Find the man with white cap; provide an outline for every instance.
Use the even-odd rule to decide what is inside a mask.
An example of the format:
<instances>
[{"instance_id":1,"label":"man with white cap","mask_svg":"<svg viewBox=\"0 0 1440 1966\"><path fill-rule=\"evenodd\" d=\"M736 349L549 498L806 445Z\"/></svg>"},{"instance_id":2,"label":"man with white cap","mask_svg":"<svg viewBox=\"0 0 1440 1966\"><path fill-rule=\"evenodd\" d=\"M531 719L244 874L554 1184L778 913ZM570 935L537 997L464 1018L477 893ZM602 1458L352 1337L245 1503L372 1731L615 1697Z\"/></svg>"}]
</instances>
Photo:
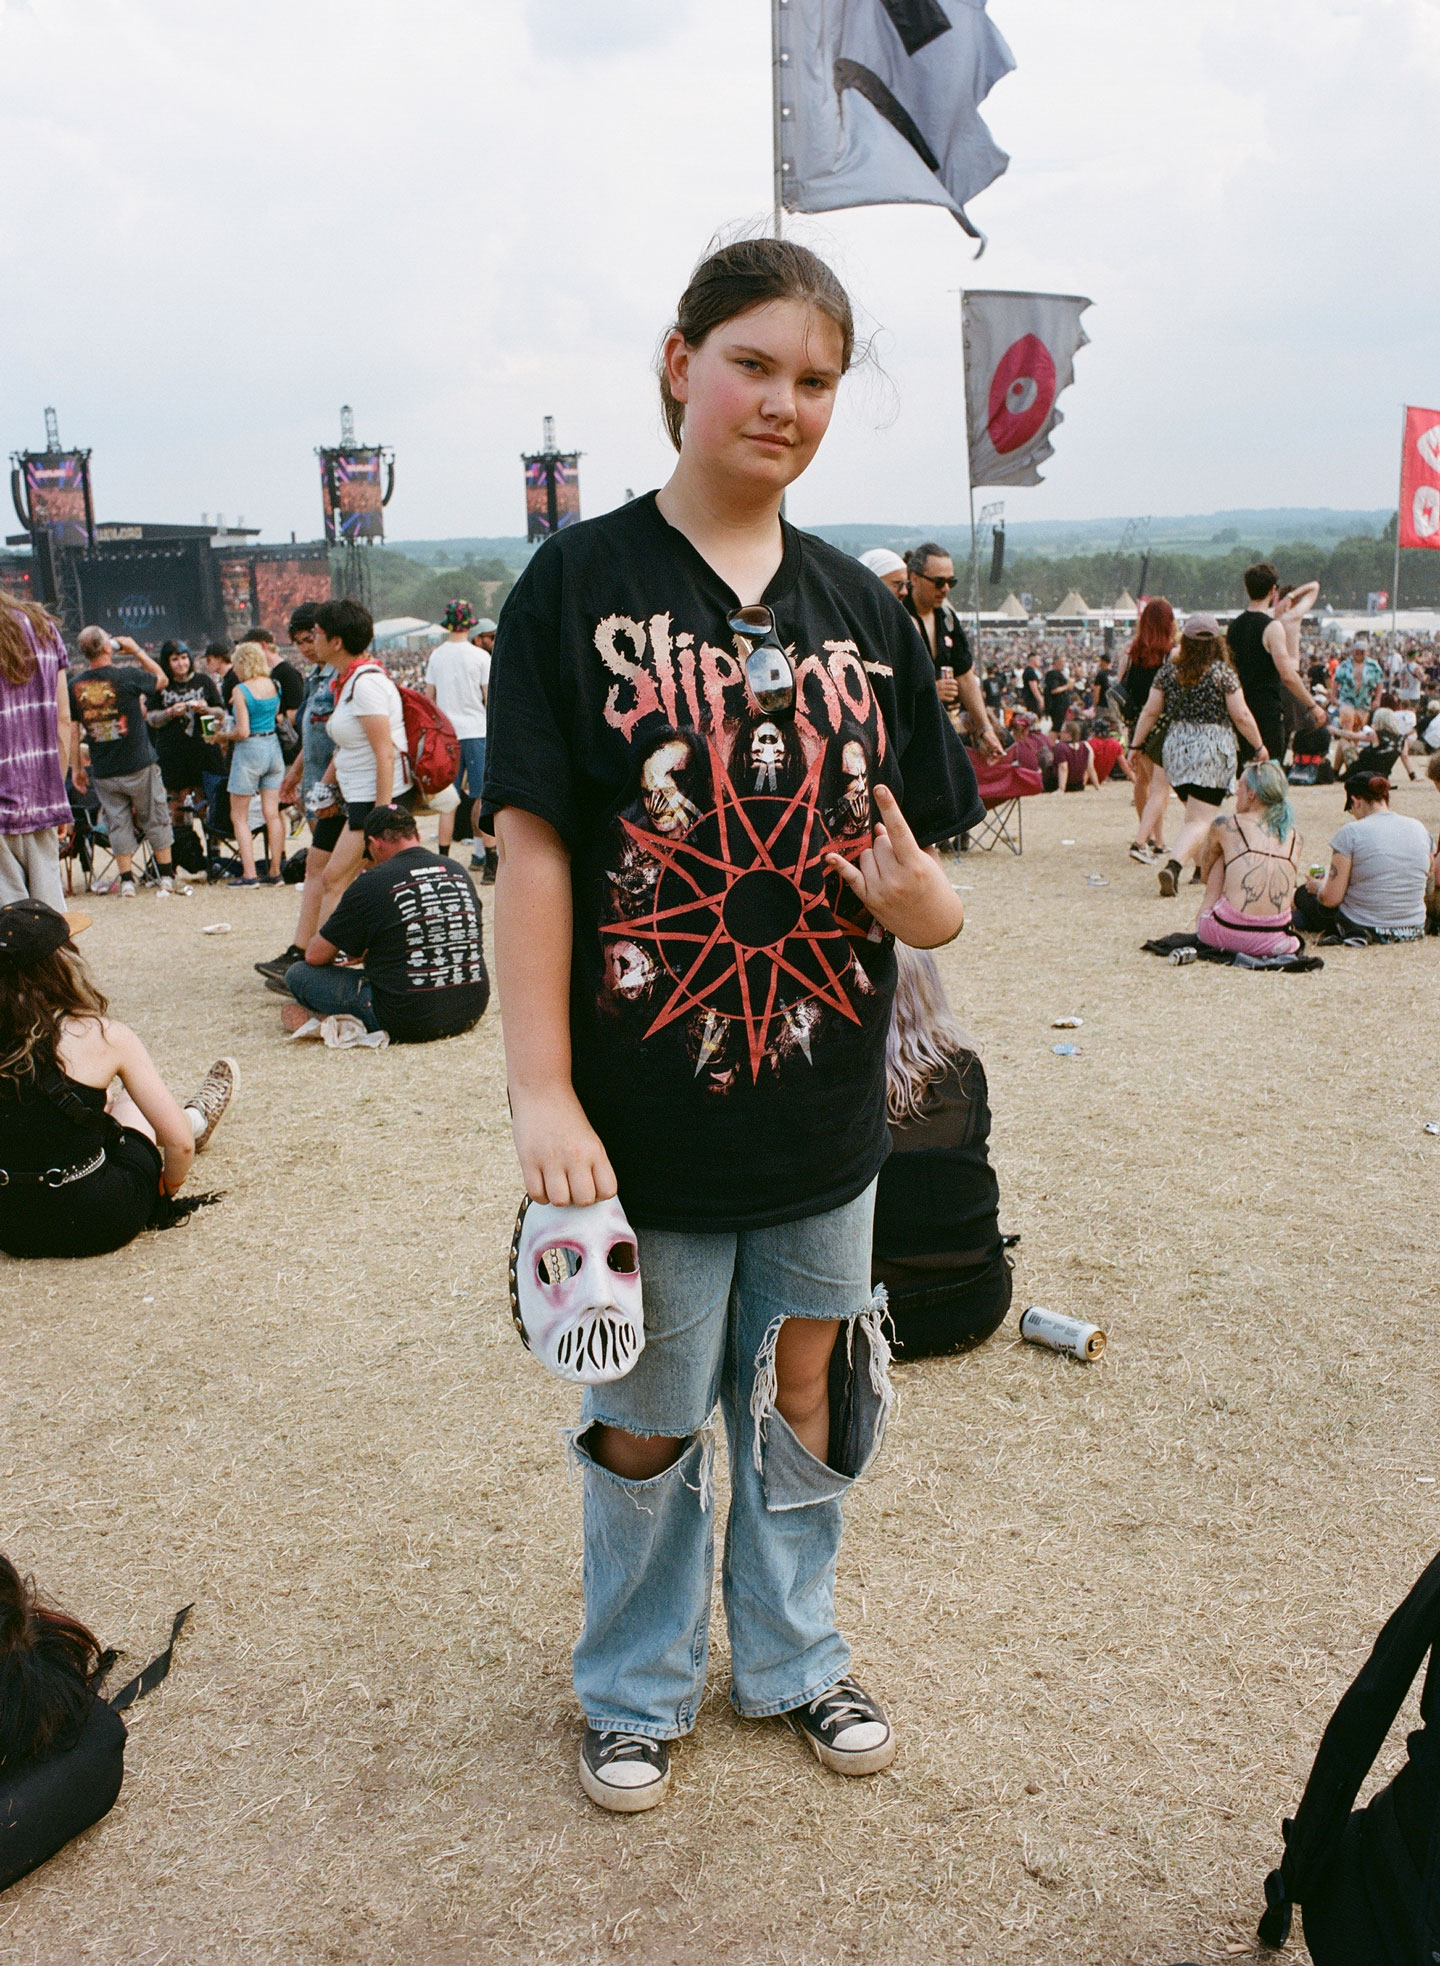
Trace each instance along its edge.
<instances>
[{"instance_id":1,"label":"man with white cap","mask_svg":"<svg viewBox=\"0 0 1440 1966\"><path fill-rule=\"evenodd\" d=\"M449 602L441 619L447 632L430 656L423 689L450 719L460 744L463 763L454 790L471 802L478 800L483 782L490 658L496 624L487 617L477 619L472 605L462 598ZM448 854L454 836L454 809L440 812L437 844L442 855ZM493 881L493 870L489 869L483 844L472 847L471 865Z\"/></svg>"},{"instance_id":2,"label":"man with white cap","mask_svg":"<svg viewBox=\"0 0 1440 1966\"><path fill-rule=\"evenodd\" d=\"M903 602L908 589L909 577L904 559L890 548L877 547L859 556L860 562L876 575Z\"/></svg>"}]
</instances>

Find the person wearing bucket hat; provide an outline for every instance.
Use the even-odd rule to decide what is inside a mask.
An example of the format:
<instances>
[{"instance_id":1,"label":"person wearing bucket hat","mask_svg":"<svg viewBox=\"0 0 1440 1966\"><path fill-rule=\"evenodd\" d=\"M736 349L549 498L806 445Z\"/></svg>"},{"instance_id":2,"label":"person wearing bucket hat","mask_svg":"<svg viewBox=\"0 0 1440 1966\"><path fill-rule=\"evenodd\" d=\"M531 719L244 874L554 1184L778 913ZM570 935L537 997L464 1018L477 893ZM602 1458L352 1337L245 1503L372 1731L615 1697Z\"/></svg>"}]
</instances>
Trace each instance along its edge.
<instances>
[{"instance_id":1,"label":"person wearing bucket hat","mask_svg":"<svg viewBox=\"0 0 1440 1966\"><path fill-rule=\"evenodd\" d=\"M489 651L474 640L487 626L493 633L494 623L477 619L473 606L466 600L451 600L442 617L448 635L431 652L423 688L450 720L460 744L462 764L454 789L472 803L479 797L484 771L487 706L491 661ZM454 808L439 813L437 845L441 854L448 854L454 839ZM472 868L485 869L485 849L477 843L471 858Z\"/></svg>"},{"instance_id":2,"label":"person wearing bucket hat","mask_svg":"<svg viewBox=\"0 0 1440 1966\"><path fill-rule=\"evenodd\" d=\"M15 1258L102 1255L123 1246L148 1226L167 1227L214 1196L174 1199L233 1096L239 1073L232 1059L218 1059L184 1108L175 1102L137 1034L109 1016L109 1004L92 980L72 939L89 921L30 899L0 907L0 1250ZM117 1077L123 1089L107 1099L107 1089Z\"/></svg>"}]
</instances>

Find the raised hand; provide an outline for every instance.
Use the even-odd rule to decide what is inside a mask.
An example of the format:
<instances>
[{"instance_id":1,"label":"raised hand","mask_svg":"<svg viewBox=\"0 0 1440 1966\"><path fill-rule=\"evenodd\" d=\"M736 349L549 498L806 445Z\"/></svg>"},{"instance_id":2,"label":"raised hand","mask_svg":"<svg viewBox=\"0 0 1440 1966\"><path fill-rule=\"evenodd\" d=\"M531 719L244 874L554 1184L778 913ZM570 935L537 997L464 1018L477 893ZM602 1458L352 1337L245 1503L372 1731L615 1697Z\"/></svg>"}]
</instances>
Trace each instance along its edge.
<instances>
[{"instance_id":1,"label":"raised hand","mask_svg":"<svg viewBox=\"0 0 1440 1966\"><path fill-rule=\"evenodd\" d=\"M835 852L827 855L827 864L842 878L880 925L914 948L934 948L953 940L964 926L963 906L935 857L919 847L890 788L880 785L873 796L880 815L873 829L872 842L854 863Z\"/></svg>"}]
</instances>

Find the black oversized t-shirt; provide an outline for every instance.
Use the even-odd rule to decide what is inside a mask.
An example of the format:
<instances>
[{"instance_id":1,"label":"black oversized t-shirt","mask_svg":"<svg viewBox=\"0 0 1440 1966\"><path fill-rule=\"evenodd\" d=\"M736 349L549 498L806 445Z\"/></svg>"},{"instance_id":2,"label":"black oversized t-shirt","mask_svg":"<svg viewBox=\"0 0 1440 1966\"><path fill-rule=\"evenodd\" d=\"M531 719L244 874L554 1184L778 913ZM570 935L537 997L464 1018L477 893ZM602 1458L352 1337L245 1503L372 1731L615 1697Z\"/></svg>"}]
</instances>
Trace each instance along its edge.
<instances>
[{"instance_id":1,"label":"black oversized t-shirt","mask_svg":"<svg viewBox=\"0 0 1440 1966\"><path fill-rule=\"evenodd\" d=\"M158 762L144 714L160 695L161 682L139 666L120 666L111 661L72 674L70 682L71 716L83 726L93 778L116 779L143 771Z\"/></svg>"},{"instance_id":2,"label":"black oversized t-shirt","mask_svg":"<svg viewBox=\"0 0 1440 1966\"><path fill-rule=\"evenodd\" d=\"M324 923L324 938L338 947L362 955L378 1021L396 1042L419 1042L464 1031L484 1013L490 994L483 954L480 906L471 880L455 862L416 845L357 877Z\"/></svg>"},{"instance_id":3,"label":"black oversized t-shirt","mask_svg":"<svg viewBox=\"0 0 1440 1966\"><path fill-rule=\"evenodd\" d=\"M615 1165L622 1203L636 1226L706 1231L780 1223L841 1206L863 1192L885 1159L884 1048L895 978L894 947L824 860L832 849L856 860L871 839L873 784L888 784L922 846L954 836L983 817L970 765L940 705L927 653L896 598L853 558L785 525L783 562L763 595L798 674L797 715L760 716L745 687L741 646L725 624L737 596L662 515L652 494L557 535L539 550L504 606L491 669L485 795L489 812L513 804L551 823L571 851L574 919L571 995L572 1077L578 1095Z\"/></svg>"}]
</instances>

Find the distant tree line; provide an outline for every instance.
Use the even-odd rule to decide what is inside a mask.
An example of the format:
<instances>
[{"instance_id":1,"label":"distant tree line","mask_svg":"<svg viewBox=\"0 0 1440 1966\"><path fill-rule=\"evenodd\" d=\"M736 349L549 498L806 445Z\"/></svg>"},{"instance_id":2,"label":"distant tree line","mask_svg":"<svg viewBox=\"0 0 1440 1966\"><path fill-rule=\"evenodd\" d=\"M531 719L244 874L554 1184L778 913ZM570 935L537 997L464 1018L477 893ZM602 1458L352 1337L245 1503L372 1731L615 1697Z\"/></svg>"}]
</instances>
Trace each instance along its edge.
<instances>
[{"instance_id":1,"label":"distant tree line","mask_svg":"<svg viewBox=\"0 0 1440 1966\"><path fill-rule=\"evenodd\" d=\"M1238 544L1220 556L1156 551L1150 560L1144 588L1183 609L1232 607L1245 601L1241 579L1244 568L1262 558L1273 562L1283 583L1319 579L1322 602L1338 610L1365 609L1369 594L1391 590L1394 570L1394 518L1383 537L1361 536L1343 539L1329 547L1298 540L1275 544L1267 552L1254 545ZM1073 588L1094 608L1115 602L1123 588L1138 598L1142 559L1135 553L1121 558L1112 551L1058 558L1031 553L1008 558L1000 585L990 586L988 553L981 558L981 605L994 607L1007 591L1032 594L1036 609L1051 612ZM1414 550L1401 552L1400 606L1440 606L1440 551Z\"/></svg>"},{"instance_id":2,"label":"distant tree line","mask_svg":"<svg viewBox=\"0 0 1440 1966\"><path fill-rule=\"evenodd\" d=\"M378 620L410 616L438 622L449 600L469 600L479 614L497 618L500 607L513 584L513 574L503 561L493 558L468 558L455 567L426 565L386 548L371 548L368 555L374 614Z\"/></svg>"}]
</instances>

